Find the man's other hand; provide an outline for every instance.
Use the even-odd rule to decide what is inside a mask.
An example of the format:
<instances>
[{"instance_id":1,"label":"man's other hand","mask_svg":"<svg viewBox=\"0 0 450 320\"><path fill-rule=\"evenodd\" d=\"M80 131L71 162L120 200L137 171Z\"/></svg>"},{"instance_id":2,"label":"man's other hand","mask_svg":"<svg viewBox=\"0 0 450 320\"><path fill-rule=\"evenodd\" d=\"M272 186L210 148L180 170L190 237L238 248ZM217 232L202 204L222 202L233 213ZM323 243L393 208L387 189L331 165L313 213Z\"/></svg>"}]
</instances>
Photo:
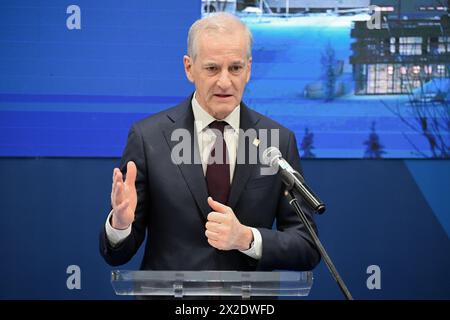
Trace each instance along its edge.
<instances>
[{"instance_id":1,"label":"man's other hand","mask_svg":"<svg viewBox=\"0 0 450 320\"><path fill-rule=\"evenodd\" d=\"M234 214L233 210L229 207L208 197L208 203L213 211L208 214L207 218L208 220L205 226L206 228L205 234L208 240L208 243L215 248L222 250L231 250L235 249L243 251L249 249L251 243L253 239L253 234L250 228L241 224Z\"/></svg>"}]
</instances>

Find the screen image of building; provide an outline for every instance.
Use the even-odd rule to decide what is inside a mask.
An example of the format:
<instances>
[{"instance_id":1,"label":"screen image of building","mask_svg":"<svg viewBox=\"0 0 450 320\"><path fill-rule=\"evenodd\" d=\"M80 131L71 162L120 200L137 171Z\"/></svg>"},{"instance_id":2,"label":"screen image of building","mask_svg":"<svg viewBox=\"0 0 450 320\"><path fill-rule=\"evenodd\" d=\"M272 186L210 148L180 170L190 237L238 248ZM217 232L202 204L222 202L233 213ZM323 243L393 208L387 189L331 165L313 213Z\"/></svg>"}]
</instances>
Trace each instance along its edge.
<instances>
[{"instance_id":1,"label":"screen image of building","mask_svg":"<svg viewBox=\"0 0 450 320\"><path fill-rule=\"evenodd\" d=\"M371 0L370 5L379 7L383 13L390 18L407 19L427 19L442 16L449 7L449 0Z\"/></svg>"},{"instance_id":2,"label":"screen image of building","mask_svg":"<svg viewBox=\"0 0 450 320\"><path fill-rule=\"evenodd\" d=\"M290 12L288 13L309 12L322 12L344 10L362 8L367 8L370 4L370 0L323 0L319 1L315 0L288 0L290 1L282 0L264 0L270 8L271 8L273 12L281 13Z\"/></svg>"},{"instance_id":3,"label":"screen image of building","mask_svg":"<svg viewBox=\"0 0 450 320\"><path fill-rule=\"evenodd\" d=\"M202 0L202 14L208 14L218 12L226 12L235 13L237 8L237 0Z\"/></svg>"},{"instance_id":4,"label":"screen image of building","mask_svg":"<svg viewBox=\"0 0 450 320\"><path fill-rule=\"evenodd\" d=\"M355 21L350 36L355 40L352 44L353 53L349 61L353 66L353 74L355 82L355 94L359 95L370 94L407 94L435 79L444 79L450 77L450 28L447 22L448 16L448 7L442 5L442 1L371 1L382 8L381 14L384 16L378 27L364 21Z\"/></svg>"},{"instance_id":5,"label":"screen image of building","mask_svg":"<svg viewBox=\"0 0 450 320\"><path fill-rule=\"evenodd\" d=\"M308 12L312 13L317 12L323 12L343 10L348 10L366 8L370 5L370 0L287 0L202 0L202 13L212 13L222 11L232 12L232 13L245 11L250 12L257 12L249 9L260 9L260 12L265 14L270 13L303 13Z\"/></svg>"}]
</instances>

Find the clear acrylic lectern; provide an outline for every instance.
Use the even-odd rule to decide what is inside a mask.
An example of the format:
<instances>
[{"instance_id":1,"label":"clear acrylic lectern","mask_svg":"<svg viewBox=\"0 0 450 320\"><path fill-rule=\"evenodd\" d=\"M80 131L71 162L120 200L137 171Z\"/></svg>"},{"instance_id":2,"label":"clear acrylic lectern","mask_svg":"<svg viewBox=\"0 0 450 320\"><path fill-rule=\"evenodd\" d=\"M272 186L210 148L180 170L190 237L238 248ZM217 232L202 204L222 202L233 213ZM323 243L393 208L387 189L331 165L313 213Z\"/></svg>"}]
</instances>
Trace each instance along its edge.
<instances>
[{"instance_id":1,"label":"clear acrylic lectern","mask_svg":"<svg viewBox=\"0 0 450 320\"><path fill-rule=\"evenodd\" d=\"M227 271L141 271L113 270L111 281L117 295L171 296L178 298L186 296L239 296L246 300L251 297L300 296L308 296L313 280L313 272L249 272Z\"/></svg>"}]
</instances>

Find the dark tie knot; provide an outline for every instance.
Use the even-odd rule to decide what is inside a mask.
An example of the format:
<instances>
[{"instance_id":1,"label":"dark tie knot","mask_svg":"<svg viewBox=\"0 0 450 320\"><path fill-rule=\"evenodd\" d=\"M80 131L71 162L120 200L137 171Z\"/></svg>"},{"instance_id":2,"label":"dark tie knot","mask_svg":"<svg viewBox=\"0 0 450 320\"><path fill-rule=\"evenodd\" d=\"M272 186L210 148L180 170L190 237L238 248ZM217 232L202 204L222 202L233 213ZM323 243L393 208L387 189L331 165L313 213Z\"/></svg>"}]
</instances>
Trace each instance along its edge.
<instances>
[{"instance_id":1,"label":"dark tie knot","mask_svg":"<svg viewBox=\"0 0 450 320\"><path fill-rule=\"evenodd\" d=\"M213 122L209 124L209 128L213 129L218 130L223 134L224 130L224 128L228 123L225 121L213 121Z\"/></svg>"}]
</instances>

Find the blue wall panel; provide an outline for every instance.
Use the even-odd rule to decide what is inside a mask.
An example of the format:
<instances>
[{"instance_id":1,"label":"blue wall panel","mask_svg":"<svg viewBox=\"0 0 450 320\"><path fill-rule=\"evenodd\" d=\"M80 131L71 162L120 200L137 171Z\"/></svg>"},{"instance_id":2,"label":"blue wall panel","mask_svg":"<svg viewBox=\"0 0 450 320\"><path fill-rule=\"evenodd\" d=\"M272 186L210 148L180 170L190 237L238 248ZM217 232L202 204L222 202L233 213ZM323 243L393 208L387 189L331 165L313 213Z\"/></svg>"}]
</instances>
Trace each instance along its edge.
<instances>
[{"instance_id":1,"label":"blue wall panel","mask_svg":"<svg viewBox=\"0 0 450 320\"><path fill-rule=\"evenodd\" d=\"M447 282L450 277L450 240L409 169L411 164L400 160L303 160L304 172L313 190L328 204L328 211L317 218L320 238L355 298L360 299L450 299L450 287ZM119 159L80 159L0 158L0 174L2 178L0 185L0 217L3 221L0 236L0 250L2 257L0 268L0 299L115 299L109 280L110 268L102 259L98 250L98 233L104 222L109 209L111 172ZM315 280L309 299L343 299L342 295L322 261L314 271ZM427 188L439 194L450 191L450 179L442 183L441 176L450 169L450 161L423 161L415 163L437 183L429 183ZM68 290L66 286L66 267L73 264L81 267L81 290ZM378 265L381 270L381 290L369 290L365 284L369 275L365 271L369 265ZM124 269L138 269L142 253L139 253ZM444 214L449 215L448 206Z\"/></svg>"}]
</instances>

